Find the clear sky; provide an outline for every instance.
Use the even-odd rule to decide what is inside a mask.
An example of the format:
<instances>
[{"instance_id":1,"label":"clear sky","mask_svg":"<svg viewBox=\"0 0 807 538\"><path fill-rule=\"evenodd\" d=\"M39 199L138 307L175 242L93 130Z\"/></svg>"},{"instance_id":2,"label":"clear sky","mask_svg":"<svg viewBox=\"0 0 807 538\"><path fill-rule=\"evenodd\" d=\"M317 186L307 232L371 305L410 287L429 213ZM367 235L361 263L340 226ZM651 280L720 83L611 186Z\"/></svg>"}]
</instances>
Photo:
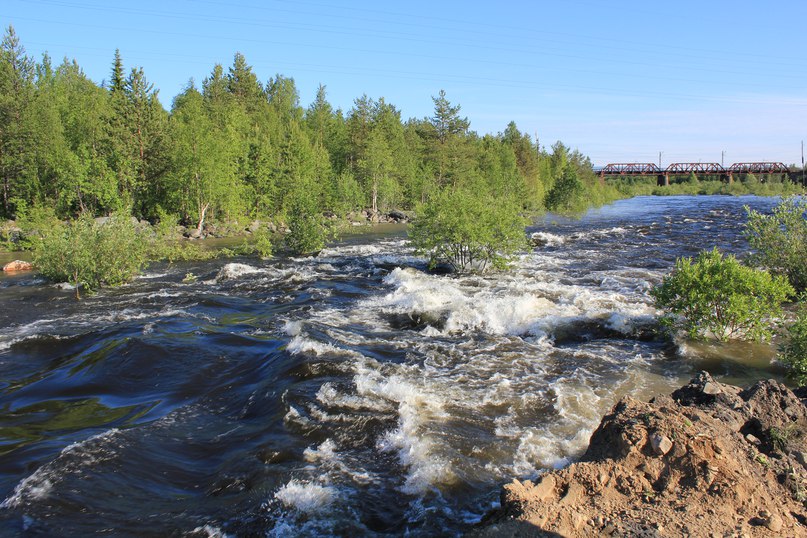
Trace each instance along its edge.
<instances>
[{"instance_id":1,"label":"clear sky","mask_svg":"<svg viewBox=\"0 0 807 538\"><path fill-rule=\"evenodd\" d=\"M45 50L58 62L64 57L75 59L95 82L108 78L115 48L120 48L126 67L142 66L167 109L191 77L200 83L218 62L229 67L235 52L242 52L263 82L278 73L295 78L304 107L313 100L318 83L327 85L329 102L347 112L358 96L383 97L401 110L404 118L430 116L433 104L430 98L443 88L452 103L460 104L477 133L499 133L511 120L546 146L558 139L590 156L595 165L624 161L658 162L660 151L663 165L683 161L720 162L724 150L726 164L757 159L801 163L801 140L807 140L807 2L803 0L598 1L594 0L516 1L428 1L384 2L324 0L195 0L118 2L94 0L3 0L0 4L0 21L14 26L29 54L38 58Z\"/></svg>"}]
</instances>

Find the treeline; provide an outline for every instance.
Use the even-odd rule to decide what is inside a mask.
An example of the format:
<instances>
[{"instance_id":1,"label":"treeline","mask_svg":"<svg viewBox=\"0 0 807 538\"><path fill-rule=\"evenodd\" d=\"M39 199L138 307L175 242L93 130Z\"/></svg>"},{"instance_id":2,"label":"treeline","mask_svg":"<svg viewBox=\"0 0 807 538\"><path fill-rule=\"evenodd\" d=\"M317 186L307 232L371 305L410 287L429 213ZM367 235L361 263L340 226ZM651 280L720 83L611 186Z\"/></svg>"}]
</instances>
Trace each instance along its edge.
<instances>
[{"instance_id":1,"label":"treeline","mask_svg":"<svg viewBox=\"0 0 807 538\"><path fill-rule=\"evenodd\" d=\"M166 111L141 67L126 70L122 56L116 50L108 81L100 85L89 79L76 62L66 60L56 67L46 54L38 63L27 55L12 27L7 28L0 50L0 172L2 179L0 218L13 219L35 206L53 207L60 217L122 213L156 222L168 219L201 229L207 219L230 223L283 218L300 205L341 215L367 208L374 212L412 208L440 189L472 186L482 196L490 194L517 198L525 211L580 208L614 195L599 184L586 157L558 142L548 152L511 122L499 135L478 135L441 90L434 100L434 114L427 118L402 120L400 111L382 98L358 97L348 112L333 108L322 85L312 103L304 109L293 79L280 74L262 83L241 53L236 54L231 66L216 65L199 86L191 80Z\"/></svg>"}]
</instances>

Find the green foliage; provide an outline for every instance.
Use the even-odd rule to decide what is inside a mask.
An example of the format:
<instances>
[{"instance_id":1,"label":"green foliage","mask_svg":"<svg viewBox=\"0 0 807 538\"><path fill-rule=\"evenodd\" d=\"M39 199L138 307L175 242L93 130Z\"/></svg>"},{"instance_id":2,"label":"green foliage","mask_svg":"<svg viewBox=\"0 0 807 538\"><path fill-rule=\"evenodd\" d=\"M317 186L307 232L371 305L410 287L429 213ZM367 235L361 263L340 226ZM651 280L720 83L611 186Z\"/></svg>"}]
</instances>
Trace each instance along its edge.
<instances>
[{"instance_id":1,"label":"green foliage","mask_svg":"<svg viewBox=\"0 0 807 538\"><path fill-rule=\"evenodd\" d=\"M481 192L463 188L455 189L445 188L432 195L428 202L418 209L418 216L409 229L409 236L418 253L429 257L429 266L434 267L442 263L448 264L456 272L483 271L488 268L502 269L507 266L516 252L525 245L524 220L519 214L520 205L513 198L486 196Z\"/></svg>"},{"instance_id":2,"label":"green foliage","mask_svg":"<svg viewBox=\"0 0 807 538\"><path fill-rule=\"evenodd\" d=\"M50 230L35 244L33 258L34 264L43 276L58 282L69 282L75 287L76 297L80 298L80 288L91 291L102 285L116 286L125 283L140 271L147 259L147 244L138 233L135 225L130 219L123 217L111 217L105 222L98 222L85 214L72 222Z\"/></svg>"},{"instance_id":3,"label":"green foliage","mask_svg":"<svg viewBox=\"0 0 807 538\"><path fill-rule=\"evenodd\" d=\"M779 346L779 352L778 359L790 367L788 375L800 386L807 386L807 295L803 295L801 301L798 306L795 320L787 326L785 333L783 335L784 339Z\"/></svg>"},{"instance_id":4,"label":"green foliage","mask_svg":"<svg viewBox=\"0 0 807 538\"><path fill-rule=\"evenodd\" d=\"M24 202L17 202L18 212L17 225L22 231L21 238L16 246L21 250L30 250L36 245L38 241L58 227L62 225L61 221L57 217L53 208L38 205L28 208Z\"/></svg>"},{"instance_id":5,"label":"green foliage","mask_svg":"<svg viewBox=\"0 0 807 538\"><path fill-rule=\"evenodd\" d=\"M797 292L807 290L807 202L804 198L790 197L781 202L770 215L763 214L746 207L748 218L745 228L745 234L751 246L756 252L752 258L753 262L768 269L773 273L786 276Z\"/></svg>"},{"instance_id":6,"label":"green foliage","mask_svg":"<svg viewBox=\"0 0 807 538\"><path fill-rule=\"evenodd\" d=\"M731 339L766 340L772 335L771 319L780 315L782 302L793 294L793 289L784 278L772 275L765 271L744 266L732 255L723 256L717 249L701 252L694 261L690 258L679 258L672 273L650 292L658 306L674 315L666 315L662 321L672 328L680 327L692 338L711 336L721 340Z\"/></svg>"},{"instance_id":7,"label":"green foliage","mask_svg":"<svg viewBox=\"0 0 807 538\"><path fill-rule=\"evenodd\" d=\"M250 238L245 240L232 254L247 255L256 255L262 258L268 258L272 256L274 251L274 246L272 234L266 226L261 226L255 230ZM225 255L230 254L226 250Z\"/></svg>"},{"instance_id":8,"label":"green foliage","mask_svg":"<svg viewBox=\"0 0 807 538\"><path fill-rule=\"evenodd\" d=\"M578 209L581 204L582 195L584 194L584 187L578 176L577 172L574 166L569 164L564 164L561 174L546 196L545 203L546 208L552 211L566 212Z\"/></svg>"},{"instance_id":9,"label":"green foliage","mask_svg":"<svg viewBox=\"0 0 807 538\"><path fill-rule=\"evenodd\" d=\"M296 255L316 255L334 235L333 228L323 215L318 205L314 192L302 186L291 193L289 203L289 212L287 222L289 231L284 240L286 246Z\"/></svg>"}]
</instances>

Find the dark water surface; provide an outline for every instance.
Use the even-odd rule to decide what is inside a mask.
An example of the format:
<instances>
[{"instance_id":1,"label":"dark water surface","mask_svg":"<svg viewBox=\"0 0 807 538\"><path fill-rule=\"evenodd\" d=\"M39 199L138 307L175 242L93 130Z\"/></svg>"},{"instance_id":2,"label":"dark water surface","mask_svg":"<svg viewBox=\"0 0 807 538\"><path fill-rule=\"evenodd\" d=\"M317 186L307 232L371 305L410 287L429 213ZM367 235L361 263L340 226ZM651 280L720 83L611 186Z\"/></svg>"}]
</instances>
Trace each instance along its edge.
<instances>
[{"instance_id":1,"label":"dark water surface","mask_svg":"<svg viewBox=\"0 0 807 538\"><path fill-rule=\"evenodd\" d=\"M678 257L716 246L737 253L745 253L743 204L768 211L778 200L752 197L640 197L591 212L579 221L548 217L529 229L547 244L522 256L512 273L458 278L428 275L406 245L404 230L350 238L309 259L244 259L154 266L132 284L76 302L71 292L48 284L31 274L0 277L0 525L3 535L60 536L114 535L167 536L450 535L460 533L496 504L500 483L566 463L580 454L602 415L623 394L644 398L673 389L702 367L732 382L781 375L771 363L771 346L672 345L652 338L654 310L648 293ZM183 283L188 272L198 279Z\"/></svg>"}]
</instances>

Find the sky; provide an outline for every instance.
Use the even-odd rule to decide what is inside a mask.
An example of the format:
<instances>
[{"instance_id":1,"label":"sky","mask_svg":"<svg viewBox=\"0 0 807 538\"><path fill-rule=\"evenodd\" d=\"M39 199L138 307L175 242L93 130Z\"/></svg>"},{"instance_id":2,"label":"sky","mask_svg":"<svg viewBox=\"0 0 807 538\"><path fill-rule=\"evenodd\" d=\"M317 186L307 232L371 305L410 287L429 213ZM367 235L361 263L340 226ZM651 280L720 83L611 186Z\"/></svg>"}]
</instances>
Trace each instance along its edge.
<instances>
[{"instance_id":1,"label":"sky","mask_svg":"<svg viewBox=\"0 0 807 538\"><path fill-rule=\"evenodd\" d=\"M595 166L615 162L720 162L777 161L801 164L802 140L807 140L807 5L804 0L677 0L673 2L600 0L512 1L426 1L386 2L323 0L191 0L120 2L92 0L4 0L0 5L0 22L13 26L30 56L75 59L89 77L99 83L108 79L115 49L120 49L126 68L141 66L167 109L191 78L199 85L218 62L227 68L240 51L263 83L278 73L295 79L303 107L313 102L318 84L325 84L330 104L347 112L362 94L396 105L404 119L431 116L433 99L442 88L479 134L502 132L510 121L548 147L557 140L590 156Z\"/></svg>"}]
</instances>

